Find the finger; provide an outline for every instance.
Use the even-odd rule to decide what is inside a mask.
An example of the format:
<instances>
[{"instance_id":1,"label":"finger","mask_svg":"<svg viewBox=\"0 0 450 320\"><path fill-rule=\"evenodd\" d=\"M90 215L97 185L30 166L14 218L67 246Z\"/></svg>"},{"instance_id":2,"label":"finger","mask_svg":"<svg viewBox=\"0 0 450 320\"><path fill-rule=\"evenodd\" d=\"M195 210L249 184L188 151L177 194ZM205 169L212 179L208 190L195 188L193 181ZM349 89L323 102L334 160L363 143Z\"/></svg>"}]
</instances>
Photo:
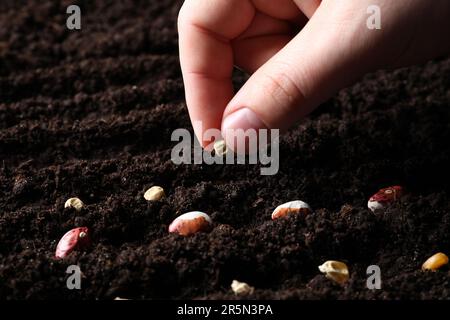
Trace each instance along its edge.
<instances>
[{"instance_id":1,"label":"finger","mask_svg":"<svg viewBox=\"0 0 450 320\"><path fill-rule=\"evenodd\" d=\"M235 38L247 29L253 18L255 11L253 6L249 0L217 0L213 1L195 0L186 0L180 12L178 19L180 62L185 86L186 101L190 116L196 136L203 146L207 145L210 141L202 141L203 133L206 129L213 128L219 129L224 108L233 96L231 77L233 68L233 55L230 40Z\"/></svg>"},{"instance_id":2,"label":"finger","mask_svg":"<svg viewBox=\"0 0 450 320\"><path fill-rule=\"evenodd\" d=\"M321 3L321 0L294 0L294 2L303 13L309 18L311 18Z\"/></svg>"},{"instance_id":3,"label":"finger","mask_svg":"<svg viewBox=\"0 0 450 320\"><path fill-rule=\"evenodd\" d=\"M232 41L235 65L248 72L252 73L262 65L288 43L295 34L294 25L290 22L274 18L263 13L257 12L251 24L246 31L237 38Z\"/></svg>"},{"instance_id":4,"label":"finger","mask_svg":"<svg viewBox=\"0 0 450 320\"><path fill-rule=\"evenodd\" d=\"M250 38L238 42L233 44L233 48L235 60L235 64L240 68L251 74L254 72L269 60L273 56L289 43L292 38L291 36L283 35L273 35L271 36L265 36Z\"/></svg>"},{"instance_id":5,"label":"finger","mask_svg":"<svg viewBox=\"0 0 450 320\"><path fill-rule=\"evenodd\" d=\"M252 0L254 5L257 10L265 14L277 19L288 20L294 19L298 16L299 10L295 3L291 0Z\"/></svg>"},{"instance_id":6,"label":"finger","mask_svg":"<svg viewBox=\"0 0 450 320\"><path fill-rule=\"evenodd\" d=\"M368 67L361 62L371 59L360 59L364 46L364 41L354 41L354 30L346 30L346 25L339 26L338 21L329 21L333 15L332 6L326 8L320 7L302 31L278 53L259 69L252 76L226 107L222 124L222 133L228 143L227 132L231 129L255 129L274 128L284 130L313 110L320 103L328 98L339 89L349 84L366 71Z\"/></svg>"},{"instance_id":7,"label":"finger","mask_svg":"<svg viewBox=\"0 0 450 320\"><path fill-rule=\"evenodd\" d=\"M260 12L256 12L251 23L247 29L235 39L234 38L233 43L250 38L253 38L265 35L290 34L293 36L296 34L293 24L285 20L277 19L265 14Z\"/></svg>"}]
</instances>

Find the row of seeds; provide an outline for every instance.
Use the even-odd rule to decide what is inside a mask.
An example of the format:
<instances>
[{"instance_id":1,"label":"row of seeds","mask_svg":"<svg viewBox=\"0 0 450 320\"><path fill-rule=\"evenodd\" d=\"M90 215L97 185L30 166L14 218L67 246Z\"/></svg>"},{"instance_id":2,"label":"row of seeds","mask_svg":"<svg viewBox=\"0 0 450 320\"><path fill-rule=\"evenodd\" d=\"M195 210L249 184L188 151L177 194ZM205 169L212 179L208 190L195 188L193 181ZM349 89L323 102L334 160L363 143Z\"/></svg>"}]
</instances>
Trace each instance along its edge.
<instances>
[{"instance_id":1,"label":"row of seeds","mask_svg":"<svg viewBox=\"0 0 450 320\"><path fill-rule=\"evenodd\" d=\"M193 211L181 215L174 220L169 226L168 231L171 233L176 233L182 236L189 236L201 232L208 232L212 230L213 226L212 219L206 213L198 211ZM55 255L57 259L62 259L69 255L73 250L80 250L87 247L90 242L89 231L87 227L79 227L69 231L62 237L57 246ZM383 210L400 199L404 193L402 186L393 186L380 190L369 199L368 204L368 208L373 212L378 212ZM340 261L328 260L318 267L319 271L325 274L326 277L342 285L348 281L349 277L349 270L346 264ZM299 200L295 200L280 205L276 207L271 216L272 220L282 218L294 214L302 214L306 215L312 213L311 207L306 203ZM440 252L432 256L423 263L422 269L435 271L448 263L448 256ZM164 189L158 186L153 186L145 192L144 197L147 201L158 201L165 197ZM254 288L245 283L234 280L231 287L235 294L242 295L252 293ZM69 198L65 204L65 208L73 208L79 212L84 205L82 201L77 198Z\"/></svg>"}]
</instances>

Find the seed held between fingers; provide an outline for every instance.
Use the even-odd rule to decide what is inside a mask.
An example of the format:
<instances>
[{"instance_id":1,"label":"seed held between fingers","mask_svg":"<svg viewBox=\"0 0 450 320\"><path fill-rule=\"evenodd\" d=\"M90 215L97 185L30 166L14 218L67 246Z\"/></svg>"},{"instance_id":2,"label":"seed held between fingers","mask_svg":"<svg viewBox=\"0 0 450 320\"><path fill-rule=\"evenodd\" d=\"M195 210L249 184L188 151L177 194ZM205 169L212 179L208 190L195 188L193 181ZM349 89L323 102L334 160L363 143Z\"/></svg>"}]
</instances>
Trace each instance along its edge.
<instances>
[{"instance_id":1,"label":"seed held between fingers","mask_svg":"<svg viewBox=\"0 0 450 320\"><path fill-rule=\"evenodd\" d=\"M169 233L178 233L179 235L186 236L192 235L199 232L209 232L212 228L212 221L210 217L206 214L202 212L196 211L192 211L194 212L189 212L182 215L178 217L170 224L169 229Z\"/></svg>"},{"instance_id":2,"label":"seed held between fingers","mask_svg":"<svg viewBox=\"0 0 450 320\"><path fill-rule=\"evenodd\" d=\"M78 227L80 228L75 228L69 231L62 237L57 246L55 256L58 259L62 259L68 256L72 251L76 250L81 249L89 245L89 229L86 227Z\"/></svg>"},{"instance_id":3,"label":"seed held between fingers","mask_svg":"<svg viewBox=\"0 0 450 320\"><path fill-rule=\"evenodd\" d=\"M401 198L404 192L402 186L392 186L386 188L380 189L377 193L370 197L368 204L368 208L373 212L379 211L384 209L388 206Z\"/></svg>"},{"instance_id":4,"label":"seed held between fingers","mask_svg":"<svg viewBox=\"0 0 450 320\"><path fill-rule=\"evenodd\" d=\"M312 211L311 207L306 203L302 201L298 200L294 201L291 201L283 204L276 207L272 214L272 220L273 220L284 217L290 214L299 214L297 213L308 214L312 212Z\"/></svg>"},{"instance_id":5,"label":"seed held between fingers","mask_svg":"<svg viewBox=\"0 0 450 320\"><path fill-rule=\"evenodd\" d=\"M65 203L64 208L73 208L77 211L79 211L83 208L84 204L79 198L73 197L74 198L69 198Z\"/></svg>"},{"instance_id":6,"label":"seed held between fingers","mask_svg":"<svg viewBox=\"0 0 450 320\"><path fill-rule=\"evenodd\" d=\"M224 140L219 140L215 142L214 145L215 154L219 156L221 156L225 155L228 151L226 144Z\"/></svg>"},{"instance_id":7,"label":"seed held between fingers","mask_svg":"<svg viewBox=\"0 0 450 320\"><path fill-rule=\"evenodd\" d=\"M237 295L245 295L252 294L254 291L254 287L251 286L246 283L237 281L238 280L233 280L231 286L232 291Z\"/></svg>"},{"instance_id":8,"label":"seed held between fingers","mask_svg":"<svg viewBox=\"0 0 450 320\"><path fill-rule=\"evenodd\" d=\"M435 271L445 265L448 264L449 260L448 256L445 254L440 252L435 254L426 260L422 266L422 270L428 270Z\"/></svg>"},{"instance_id":9,"label":"seed held between fingers","mask_svg":"<svg viewBox=\"0 0 450 320\"><path fill-rule=\"evenodd\" d=\"M321 272L324 273L327 278L332 280L342 285L349 280L349 271L347 265L344 263L339 261L329 260L324 263L320 266L318 267Z\"/></svg>"},{"instance_id":10,"label":"seed held between fingers","mask_svg":"<svg viewBox=\"0 0 450 320\"><path fill-rule=\"evenodd\" d=\"M153 186L145 192L144 197L147 201L156 201L161 200L164 196L165 198L165 193L163 188L159 186Z\"/></svg>"}]
</instances>

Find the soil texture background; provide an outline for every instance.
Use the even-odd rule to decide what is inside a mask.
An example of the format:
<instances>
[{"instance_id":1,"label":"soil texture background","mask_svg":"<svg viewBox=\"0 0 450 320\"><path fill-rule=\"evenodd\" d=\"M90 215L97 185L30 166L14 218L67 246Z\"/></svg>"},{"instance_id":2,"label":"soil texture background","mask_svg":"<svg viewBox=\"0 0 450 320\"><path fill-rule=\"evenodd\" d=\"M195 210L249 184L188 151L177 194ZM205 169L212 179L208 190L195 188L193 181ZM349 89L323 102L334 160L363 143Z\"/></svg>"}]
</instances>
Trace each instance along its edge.
<instances>
[{"instance_id":1,"label":"soil texture background","mask_svg":"<svg viewBox=\"0 0 450 320\"><path fill-rule=\"evenodd\" d=\"M229 287L233 279L245 281L256 288L250 299L448 299L450 295L450 275L448 266L436 272L421 272L421 265L430 256L439 251L450 254L450 76L450 62L448 58L401 70L371 74L352 87L343 90L281 138L280 169L276 176L261 176L259 165L174 165L170 159L172 146L171 133L178 128L191 128L186 107L178 58L176 20L181 1L86 1L30 1L2 0L0 4L0 299L112 299L119 297L134 299L236 299ZM168 233L168 225L178 214L198 209L211 215L215 225L211 232L186 238ZM75 252L64 260L54 260L56 244L66 231L79 226L90 227L93 245L85 252ZM400 202L377 216L367 209L367 199L379 189L395 184L404 185L409 194ZM319 273L317 266L330 259L345 261L350 268L350 279L346 286L336 285ZM297 199L309 202L315 213L272 221L270 215L278 204ZM66 7L77 3L82 9L82 31L69 31L66 27ZM67 290L65 268L78 263L83 273L82 290ZM366 289L366 268L374 263L382 269L382 290ZM149 203L142 198L145 189L160 184L168 196L161 201ZM75 195L87 204L80 212L64 208L64 202ZM236 75L236 83L242 83L246 76Z\"/></svg>"}]
</instances>

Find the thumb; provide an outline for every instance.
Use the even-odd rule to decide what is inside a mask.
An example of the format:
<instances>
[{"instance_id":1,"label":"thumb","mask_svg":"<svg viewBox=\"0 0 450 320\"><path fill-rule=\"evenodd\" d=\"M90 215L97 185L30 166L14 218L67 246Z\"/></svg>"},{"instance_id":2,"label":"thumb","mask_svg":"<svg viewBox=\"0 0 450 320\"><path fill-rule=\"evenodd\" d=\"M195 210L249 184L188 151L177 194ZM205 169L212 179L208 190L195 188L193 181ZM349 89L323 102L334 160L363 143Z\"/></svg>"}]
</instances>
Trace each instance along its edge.
<instances>
[{"instance_id":1,"label":"thumb","mask_svg":"<svg viewBox=\"0 0 450 320\"><path fill-rule=\"evenodd\" d=\"M341 88L351 83L371 68L363 59L368 49L367 42L361 29L366 29L366 10L361 10L361 17L352 17L343 20L341 15L322 4L308 23L296 37L254 73L229 103L224 111L222 123L222 134L228 144L232 144L230 135L227 139L227 131L239 129L277 129L284 130L309 113L319 104L330 97ZM351 25L338 22L342 20L351 21Z\"/></svg>"}]
</instances>

